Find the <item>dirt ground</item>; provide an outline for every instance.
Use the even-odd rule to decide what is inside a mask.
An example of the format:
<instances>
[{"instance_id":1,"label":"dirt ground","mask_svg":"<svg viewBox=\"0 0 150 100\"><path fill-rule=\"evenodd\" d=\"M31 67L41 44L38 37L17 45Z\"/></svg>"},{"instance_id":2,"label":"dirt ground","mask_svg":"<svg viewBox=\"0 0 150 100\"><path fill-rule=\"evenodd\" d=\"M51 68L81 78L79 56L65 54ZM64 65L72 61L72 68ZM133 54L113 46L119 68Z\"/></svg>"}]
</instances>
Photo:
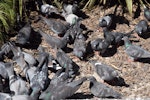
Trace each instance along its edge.
<instances>
[{"instance_id":1,"label":"dirt ground","mask_svg":"<svg viewBox=\"0 0 150 100\"><path fill-rule=\"evenodd\" d=\"M90 56L86 59L89 60L93 60L91 59L97 60L109 65L115 66L118 71L120 76L123 78L125 82L128 86L115 86L107 85L113 88L115 90L119 92L123 95L123 98L135 98L133 97L140 98L146 98L150 97L150 85L149 83L150 79L149 74L150 76L150 61L144 62L146 63L138 62L130 62L128 61L128 57L124 51L124 46L119 46L115 52L112 51L114 50L107 50L110 54L105 57L103 57L99 55ZM86 26L86 28L93 31L88 33L88 37L87 42L94 39L98 38L103 37L103 34L102 30L98 31L97 32L98 26L98 21L100 17L104 16L104 14L112 14L115 8L116 7L112 7L104 11L100 7L96 7L96 8L90 11L83 11L88 17L89 18L85 18L82 22L82 24ZM116 25L116 29L112 31L124 32L126 33L132 30L137 23L141 20L144 19L143 14L143 12L139 13L141 15L136 18L132 18L128 13L123 13L122 15L122 8L118 6L117 11L118 16L122 16L123 15L125 17L120 17L116 18L117 23ZM79 70L80 74L76 77L79 78L85 76L89 76L93 75L93 66L87 61L83 61L74 59L72 52L68 53L67 53L80 68ZM85 82L72 98L89 99L96 98L91 95L89 89L88 90L89 84L89 82ZM150 44L150 38L146 39L144 39L140 38L139 42L133 42L133 44L140 45L147 50L150 51L149 42ZM50 52L51 50L49 45L44 41L42 41L41 45L45 47ZM33 23L32 26L34 27L40 26L44 26L40 23ZM50 33L52 32L46 30L46 26L45 28L45 32ZM136 39L131 39L134 40L138 40ZM136 9L134 9L135 13ZM126 21L122 21L126 19ZM133 7L136 8L136 7L137 6Z\"/></svg>"}]
</instances>

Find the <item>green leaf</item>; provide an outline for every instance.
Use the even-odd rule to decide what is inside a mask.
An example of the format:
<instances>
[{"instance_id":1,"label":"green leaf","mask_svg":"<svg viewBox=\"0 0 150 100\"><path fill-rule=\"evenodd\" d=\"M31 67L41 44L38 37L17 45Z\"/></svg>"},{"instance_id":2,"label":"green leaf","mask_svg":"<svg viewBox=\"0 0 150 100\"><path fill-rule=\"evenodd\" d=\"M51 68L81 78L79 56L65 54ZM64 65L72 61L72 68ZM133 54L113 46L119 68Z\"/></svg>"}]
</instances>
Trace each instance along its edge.
<instances>
[{"instance_id":1,"label":"green leaf","mask_svg":"<svg viewBox=\"0 0 150 100\"><path fill-rule=\"evenodd\" d=\"M131 16L132 14L132 0L126 0L127 7L130 14Z\"/></svg>"}]
</instances>

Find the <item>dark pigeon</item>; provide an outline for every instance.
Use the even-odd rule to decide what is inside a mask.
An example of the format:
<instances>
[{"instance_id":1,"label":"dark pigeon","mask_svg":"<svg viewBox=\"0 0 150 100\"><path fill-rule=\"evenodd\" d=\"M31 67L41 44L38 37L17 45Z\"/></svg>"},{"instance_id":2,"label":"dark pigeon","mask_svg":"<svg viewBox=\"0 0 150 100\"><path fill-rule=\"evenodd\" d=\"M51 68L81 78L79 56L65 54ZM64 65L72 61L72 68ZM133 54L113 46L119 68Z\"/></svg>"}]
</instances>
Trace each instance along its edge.
<instances>
[{"instance_id":1,"label":"dark pigeon","mask_svg":"<svg viewBox=\"0 0 150 100\"><path fill-rule=\"evenodd\" d=\"M58 48L65 48L66 47L69 40L69 35L65 34L64 37L60 38L57 38L49 34L44 33L44 32L40 30L37 32L39 32L47 43L53 48L57 47Z\"/></svg>"},{"instance_id":2,"label":"dark pigeon","mask_svg":"<svg viewBox=\"0 0 150 100\"><path fill-rule=\"evenodd\" d=\"M144 15L147 20L150 21L150 9L148 8L144 5Z\"/></svg>"},{"instance_id":3,"label":"dark pigeon","mask_svg":"<svg viewBox=\"0 0 150 100\"><path fill-rule=\"evenodd\" d=\"M25 95L23 94L27 95L29 93L28 88L26 82L22 79L20 78L22 77L16 76L14 75L14 71L13 64L11 63L5 63L5 65L9 78L9 84L10 90L14 92L16 96L17 95Z\"/></svg>"},{"instance_id":4,"label":"dark pigeon","mask_svg":"<svg viewBox=\"0 0 150 100\"><path fill-rule=\"evenodd\" d=\"M112 43L106 40L107 39L98 38L90 42L91 48L95 51L100 51L101 54L104 54L107 49L108 49L111 44Z\"/></svg>"},{"instance_id":5,"label":"dark pigeon","mask_svg":"<svg viewBox=\"0 0 150 100\"><path fill-rule=\"evenodd\" d=\"M140 21L139 21L137 25L136 25L134 30L135 30L136 33L140 36L146 35L144 34L148 32L148 26L149 28L147 21L146 20L142 20Z\"/></svg>"},{"instance_id":6,"label":"dark pigeon","mask_svg":"<svg viewBox=\"0 0 150 100\"><path fill-rule=\"evenodd\" d=\"M58 35L61 36L63 36L67 30L70 26L67 22L66 24L61 22L62 21L57 21L53 19L48 19L44 17L40 17L42 16L39 17L47 24L51 31L52 31Z\"/></svg>"},{"instance_id":7,"label":"dark pigeon","mask_svg":"<svg viewBox=\"0 0 150 100\"><path fill-rule=\"evenodd\" d=\"M139 46L131 44L131 43L128 37L125 37L123 38L125 46L125 51L127 55L128 55L131 60L137 60L143 58L150 58L150 52L148 51L147 51Z\"/></svg>"},{"instance_id":8,"label":"dark pigeon","mask_svg":"<svg viewBox=\"0 0 150 100\"><path fill-rule=\"evenodd\" d=\"M29 21L24 27L20 29L16 39L16 43L20 44L21 45L25 45L30 43L31 29L32 29Z\"/></svg>"},{"instance_id":9,"label":"dark pigeon","mask_svg":"<svg viewBox=\"0 0 150 100\"><path fill-rule=\"evenodd\" d=\"M110 66L97 61L90 61L94 67L94 68L96 72L100 77L102 79L107 82L113 81L115 78L119 78L118 72L112 67Z\"/></svg>"},{"instance_id":10,"label":"dark pigeon","mask_svg":"<svg viewBox=\"0 0 150 100\"><path fill-rule=\"evenodd\" d=\"M73 45L73 54L76 56L80 59L84 59L86 55L85 56L87 49L86 51L87 45L85 39L85 37L81 34L77 36Z\"/></svg>"},{"instance_id":11,"label":"dark pigeon","mask_svg":"<svg viewBox=\"0 0 150 100\"><path fill-rule=\"evenodd\" d=\"M80 87L84 81L88 80L86 79L88 78L84 77L83 78L70 82L59 86L55 88L55 90L51 92L46 93L48 94L43 95L43 97L41 97L41 99L46 100L56 100L65 99L72 96Z\"/></svg>"},{"instance_id":12,"label":"dark pigeon","mask_svg":"<svg viewBox=\"0 0 150 100\"><path fill-rule=\"evenodd\" d=\"M112 22L112 17L108 15L105 16L99 19L99 26L101 27L105 27L109 28L111 26Z\"/></svg>"},{"instance_id":13,"label":"dark pigeon","mask_svg":"<svg viewBox=\"0 0 150 100\"><path fill-rule=\"evenodd\" d=\"M102 98L114 98L119 99L123 96L121 94L115 91L111 88L107 86L106 85L99 82L96 81L98 80L94 79L96 78L92 76L90 77L89 77L86 79L90 81L90 86L89 87L92 94L97 97Z\"/></svg>"}]
</instances>

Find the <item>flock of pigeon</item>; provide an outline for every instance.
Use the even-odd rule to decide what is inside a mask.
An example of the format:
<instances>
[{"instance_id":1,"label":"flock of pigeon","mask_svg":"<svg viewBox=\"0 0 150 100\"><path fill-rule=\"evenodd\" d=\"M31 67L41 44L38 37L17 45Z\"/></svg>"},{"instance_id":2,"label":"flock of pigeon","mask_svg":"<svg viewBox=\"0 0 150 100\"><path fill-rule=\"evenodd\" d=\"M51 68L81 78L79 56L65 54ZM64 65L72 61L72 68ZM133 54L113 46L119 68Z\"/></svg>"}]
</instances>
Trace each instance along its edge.
<instances>
[{"instance_id":1,"label":"flock of pigeon","mask_svg":"<svg viewBox=\"0 0 150 100\"><path fill-rule=\"evenodd\" d=\"M29 22L19 30L15 41L10 41L6 43L1 47L0 56L0 92L0 100L56 100L65 99L71 97L81 86L86 80L90 82L89 88L91 93L95 96L99 98L123 98L122 94L119 93L108 86L102 82L97 81L94 76L85 77L75 80L79 67L65 52L67 44L73 45L73 54L81 60L87 59L86 58L88 50L96 51L100 52L101 55L105 54L106 50L112 45L120 46L120 42L124 41L125 49L126 53L131 60L137 60L142 58L146 58L150 57L150 53L142 48L131 43L129 39L135 31L137 33L136 37L142 37L148 34L149 29L148 22L146 22L150 20L150 10L145 7L144 10L144 16L148 20L142 20L136 25L134 30L128 33L112 32L110 29L113 19L110 15L106 15L99 20L99 26L102 27L104 34L104 38L98 38L87 43L86 42L86 38L83 33L83 29L81 27L81 22L83 19L77 16L79 10L77 3L69 4L63 4L62 12L58 11L56 7L48 4L44 4L39 0L37 3L40 9L39 20L45 23L54 34L58 34L56 36L45 33L40 27L36 32L50 45L54 52L53 54L48 53L41 45L37 49L39 54L35 56L21 49L31 44L31 36L33 28ZM99 61L91 60L90 63L94 66L95 71L104 82L112 82L119 78L119 74L113 67L103 63ZM54 14L64 17L64 21L60 21L50 18ZM55 74L50 80L48 70L49 72L49 67L50 67L57 72ZM18 73L14 70L16 63L22 71ZM6 59L7 59L10 58L9 63Z\"/></svg>"}]
</instances>

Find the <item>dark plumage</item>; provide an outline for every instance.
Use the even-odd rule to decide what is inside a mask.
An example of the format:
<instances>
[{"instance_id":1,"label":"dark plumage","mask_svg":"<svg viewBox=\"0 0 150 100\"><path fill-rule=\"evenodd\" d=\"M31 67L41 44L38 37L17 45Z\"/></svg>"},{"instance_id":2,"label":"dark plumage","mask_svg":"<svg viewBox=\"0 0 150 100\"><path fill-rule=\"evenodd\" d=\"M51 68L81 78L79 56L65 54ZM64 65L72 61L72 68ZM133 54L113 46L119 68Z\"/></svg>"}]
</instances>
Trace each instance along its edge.
<instances>
[{"instance_id":1,"label":"dark plumage","mask_svg":"<svg viewBox=\"0 0 150 100\"><path fill-rule=\"evenodd\" d=\"M129 37L125 37L123 38L125 46L125 51L130 58L132 60L136 60L142 58L150 58L150 52L148 51L147 51L139 46L132 44L131 43L129 39L127 38Z\"/></svg>"},{"instance_id":2,"label":"dark plumage","mask_svg":"<svg viewBox=\"0 0 150 100\"><path fill-rule=\"evenodd\" d=\"M53 48L57 47L58 48L65 48L69 40L69 36L67 34L63 35L65 36L61 38L57 38L49 34L47 34L40 30L37 31L42 35L42 36L47 43Z\"/></svg>"},{"instance_id":3,"label":"dark plumage","mask_svg":"<svg viewBox=\"0 0 150 100\"><path fill-rule=\"evenodd\" d=\"M92 76L87 78L90 82L90 86L89 87L92 94L97 97L102 98L111 98L109 97L114 98L116 98L117 99L122 97L123 96L119 93L115 91L111 88L107 86L106 85L99 82L96 81L98 80L94 79L96 78Z\"/></svg>"},{"instance_id":4,"label":"dark plumage","mask_svg":"<svg viewBox=\"0 0 150 100\"><path fill-rule=\"evenodd\" d=\"M91 61L92 65L93 65L96 72L100 77L102 79L105 81L109 81L107 82L112 81L114 80L114 79L119 77L118 73L114 68L110 66L97 61Z\"/></svg>"},{"instance_id":5,"label":"dark plumage","mask_svg":"<svg viewBox=\"0 0 150 100\"><path fill-rule=\"evenodd\" d=\"M61 22L62 21L57 21L53 19L48 19L44 17L40 17L42 16L39 17L47 24L50 29L51 30L58 35L62 35L60 36L64 35L67 30L70 26L67 22L66 24Z\"/></svg>"},{"instance_id":6,"label":"dark plumage","mask_svg":"<svg viewBox=\"0 0 150 100\"><path fill-rule=\"evenodd\" d=\"M82 59L84 59L86 52L87 45L85 39L85 37L81 34L77 36L73 45L73 54L79 58Z\"/></svg>"},{"instance_id":7,"label":"dark plumage","mask_svg":"<svg viewBox=\"0 0 150 100\"><path fill-rule=\"evenodd\" d=\"M148 8L144 5L144 15L147 20L150 21L150 9Z\"/></svg>"},{"instance_id":8,"label":"dark plumage","mask_svg":"<svg viewBox=\"0 0 150 100\"><path fill-rule=\"evenodd\" d=\"M99 26L101 27L105 27L109 28L111 25L112 21L112 17L108 15L105 16L99 19Z\"/></svg>"},{"instance_id":9,"label":"dark plumage","mask_svg":"<svg viewBox=\"0 0 150 100\"><path fill-rule=\"evenodd\" d=\"M148 30L148 26L149 28L147 21L146 20L143 20L139 21L137 25L135 27L135 31L139 36L143 36Z\"/></svg>"},{"instance_id":10,"label":"dark plumage","mask_svg":"<svg viewBox=\"0 0 150 100\"><path fill-rule=\"evenodd\" d=\"M111 43L112 42L110 42L105 39L99 38L96 39L90 42L91 48L95 51L100 51L102 55L106 50L107 50Z\"/></svg>"},{"instance_id":11,"label":"dark plumage","mask_svg":"<svg viewBox=\"0 0 150 100\"><path fill-rule=\"evenodd\" d=\"M87 80L87 79L88 78L84 77L78 80L73 81L59 86L55 88L55 90L51 92L48 92L45 96L41 97L43 100L57 100L64 99L68 97L70 97L79 89L83 82Z\"/></svg>"},{"instance_id":12,"label":"dark plumage","mask_svg":"<svg viewBox=\"0 0 150 100\"><path fill-rule=\"evenodd\" d=\"M16 43L20 44L21 45L25 45L29 43L30 42L31 30L31 26L29 21L24 27L20 29L16 39Z\"/></svg>"},{"instance_id":13,"label":"dark plumage","mask_svg":"<svg viewBox=\"0 0 150 100\"><path fill-rule=\"evenodd\" d=\"M22 77L16 76L14 75L14 71L13 64L11 63L6 63L5 65L7 73L8 73L9 79L9 86L11 91L14 91L15 95L21 95L26 94L27 95L29 91L28 92L28 88L27 85L25 81L20 78Z\"/></svg>"}]
</instances>

